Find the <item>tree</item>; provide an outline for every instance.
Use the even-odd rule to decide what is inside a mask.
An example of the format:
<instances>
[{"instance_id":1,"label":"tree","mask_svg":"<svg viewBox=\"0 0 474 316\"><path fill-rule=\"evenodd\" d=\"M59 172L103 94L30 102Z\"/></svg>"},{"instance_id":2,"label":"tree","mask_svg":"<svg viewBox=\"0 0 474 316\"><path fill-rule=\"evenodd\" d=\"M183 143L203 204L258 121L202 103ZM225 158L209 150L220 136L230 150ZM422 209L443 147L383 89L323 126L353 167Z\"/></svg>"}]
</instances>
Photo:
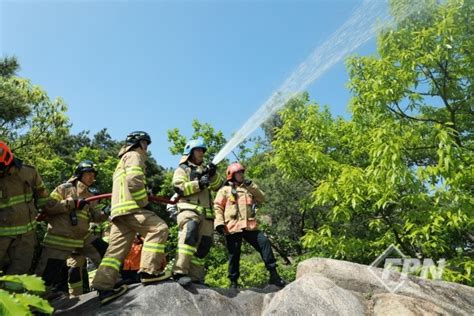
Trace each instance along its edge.
<instances>
[{"instance_id":1,"label":"tree","mask_svg":"<svg viewBox=\"0 0 474 316\"><path fill-rule=\"evenodd\" d=\"M406 255L420 258L447 259L449 267L444 277L449 280L473 284L471 273L474 263L469 254L472 250L472 238L474 211L472 196L473 130L472 110L474 65L472 52L474 47L473 1L453 1L437 4L430 2L425 10L403 21L397 13L399 1L392 2L393 12L398 23L396 28L382 31L378 39L379 57L354 57L348 60L350 79L349 85L354 95L351 101L352 120L335 119L315 104L285 109L281 115L283 122L273 142L276 164L290 178L309 178L313 186L311 197L312 205L318 208L319 228L306 231L304 244L321 255L369 263L391 243L397 244Z\"/></svg>"},{"instance_id":2,"label":"tree","mask_svg":"<svg viewBox=\"0 0 474 316\"><path fill-rule=\"evenodd\" d=\"M15 76L19 68L18 61L14 58L4 58L0 63L0 139L7 141L14 152L29 161L35 161L36 152L42 152L44 158L50 154L51 144L57 143L60 138L68 133L67 118L65 114L66 106L62 99L50 100L46 92L39 87L31 84L29 80Z\"/></svg>"}]
</instances>

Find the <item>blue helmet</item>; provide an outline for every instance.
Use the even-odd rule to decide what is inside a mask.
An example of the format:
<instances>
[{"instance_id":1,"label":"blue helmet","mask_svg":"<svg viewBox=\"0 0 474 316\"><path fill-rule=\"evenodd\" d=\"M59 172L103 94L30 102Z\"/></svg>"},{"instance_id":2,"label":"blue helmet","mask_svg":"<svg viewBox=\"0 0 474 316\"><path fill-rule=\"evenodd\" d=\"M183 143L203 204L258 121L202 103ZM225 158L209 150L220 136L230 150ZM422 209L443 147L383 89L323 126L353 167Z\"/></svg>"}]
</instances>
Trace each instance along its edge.
<instances>
[{"instance_id":1,"label":"blue helmet","mask_svg":"<svg viewBox=\"0 0 474 316\"><path fill-rule=\"evenodd\" d=\"M185 146L183 153L183 155L190 155L193 149L198 148L199 148L203 149L204 153L207 149L207 148L203 139L201 138L197 138L199 139L193 139L188 141L188 142Z\"/></svg>"}]
</instances>

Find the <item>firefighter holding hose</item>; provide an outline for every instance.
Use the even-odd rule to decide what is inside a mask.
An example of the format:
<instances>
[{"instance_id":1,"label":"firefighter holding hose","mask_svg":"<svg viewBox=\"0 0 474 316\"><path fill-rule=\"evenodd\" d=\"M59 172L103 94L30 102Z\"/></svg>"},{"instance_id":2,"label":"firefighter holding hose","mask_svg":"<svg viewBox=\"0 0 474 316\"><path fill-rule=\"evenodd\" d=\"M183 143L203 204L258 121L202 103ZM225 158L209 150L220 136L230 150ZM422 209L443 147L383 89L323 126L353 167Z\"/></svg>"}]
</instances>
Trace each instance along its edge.
<instances>
[{"instance_id":1,"label":"firefighter holding hose","mask_svg":"<svg viewBox=\"0 0 474 316\"><path fill-rule=\"evenodd\" d=\"M166 260L165 249L165 243L168 237L168 227L162 219L149 209L149 203L146 186L145 165L147 158L147 149L152 140L147 132L140 131L130 133L127 137L125 145L120 149L119 156L120 160L114 172L111 207L111 229L109 237L109 246L92 283L93 287L98 291L101 303L105 304L122 295L128 290L125 284L115 288L122 264L130 249L137 232L144 237L139 273L141 281L144 285L168 279L172 274L164 270Z\"/></svg>"},{"instance_id":2,"label":"firefighter holding hose","mask_svg":"<svg viewBox=\"0 0 474 316\"><path fill-rule=\"evenodd\" d=\"M101 260L101 246L96 244L96 237L89 232L90 222L103 222L107 217L101 210L97 202L88 203L85 199L94 196L90 189L97 176L97 167L91 160L84 160L79 163L75 169L73 176L65 183L55 188L50 197L58 202L62 207L51 210L46 210L48 225L43 241L43 247L39 262L34 273L43 277L48 290L48 295L52 298L57 290L55 286L60 283L60 271L66 267L66 261L69 257L71 262L76 262L71 267L68 276L69 291L73 297L82 294L82 263L84 257L89 257L94 263L99 264Z\"/></svg>"},{"instance_id":3,"label":"firefighter holding hose","mask_svg":"<svg viewBox=\"0 0 474 316\"><path fill-rule=\"evenodd\" d=\"M178 213L177 217L177 221L179 229L178 244L178 248L176 254L176 261L173 271L173 277L181 286L188 286L192 282L203 283L205 274L204 263L204 259L210 250L212 243L213 227L214 215L210 190L217 191L222 184L222 180L217 173L217 167L211 163L206 167L203 162L207 147L202 139L195 139L189 141L186 145L178 167L174 173L172 183L177 194L181 197L177 204Z\"/></svg>"}]
</instances>

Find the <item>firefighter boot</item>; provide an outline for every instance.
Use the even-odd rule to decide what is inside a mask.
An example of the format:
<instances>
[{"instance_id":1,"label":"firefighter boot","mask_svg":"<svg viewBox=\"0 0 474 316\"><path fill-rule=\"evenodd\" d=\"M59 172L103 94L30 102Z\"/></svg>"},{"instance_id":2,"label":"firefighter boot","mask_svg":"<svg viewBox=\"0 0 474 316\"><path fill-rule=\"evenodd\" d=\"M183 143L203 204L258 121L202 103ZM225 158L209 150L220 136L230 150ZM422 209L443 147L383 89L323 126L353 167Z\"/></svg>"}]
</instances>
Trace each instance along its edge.
<instances>
[{"instance_id":1,"label":"firefighter boot","mask_svg":"<svg viewBox=\"0 0 474 316\"><path fill-rule=\"evenodd\" d=\"M128 285L124 284L120 286L119 287L112 290L98 290L99 298L102 305L104 305L124 294L128 289Z\"/></svg>"},{"instance_id":2,"label":"firefighter boot","mask_svg":"<svg viewBox=\"0 0 474 316\"><path fill-rule=\"evenodd\" d=\"M173 279L179 284L184 287L186 287L192 284L192 279L188 276L184 274L175 273L177 274L173 274Z\"/></svg>"},{"instance_id":3,"label":"firefighter boot","mask_svg":"<svg viewBox=\"0 0 474 316\"><path fill-rule=\"evenodd\" d=\"M283 288L286 284L286 282L282 279L281 278L276 270L276 268L271 268L273 269L269 269L270 274L269 283L277 286L281 288Z\"/></svg>"},{"instance_id":4,"label":"firefighter boot","mask_svg":"<svg viewBox=\"0 0 474 316\"><path fill-rule=\"evenodd\" d=\"M238 288L238 282L235 280L231 280L230 289L235 290L239 289Z\"/></svg>"},{"instance_id":5,"label":"firefighter boot","mask_svg":"<svg viewBox=\"0 0 474 316\"><path fill-rule=\"evenodd\" d=\"M171 272L165 270L156 275L145 273L147 272L141 272L140 275L141 283L144 285L146 285L162 281L166 280L170 278L171 278Z\"/></svg>"}]
</instances>

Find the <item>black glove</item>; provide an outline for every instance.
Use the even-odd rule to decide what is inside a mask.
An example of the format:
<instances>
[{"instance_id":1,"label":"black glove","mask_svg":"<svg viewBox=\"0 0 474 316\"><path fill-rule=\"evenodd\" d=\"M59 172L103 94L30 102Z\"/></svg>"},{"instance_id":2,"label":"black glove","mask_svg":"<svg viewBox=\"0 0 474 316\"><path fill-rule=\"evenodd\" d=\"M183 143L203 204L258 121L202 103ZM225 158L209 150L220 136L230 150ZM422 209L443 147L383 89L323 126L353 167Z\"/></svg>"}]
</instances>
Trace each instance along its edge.
<instances>
[{"instance_id":1,"label":"black glove","mask_svg":"<svg viewBox=\"0 0 474 316\"><path fill-rule=\"evenodd\" d=\"M87 205L89 204L89 202L82 198L80 199L74 200L74 204L76 209L81 210Z\"/></svg>"},{"instance_id":2,"label":"black glove","mask_svg":"<svg viewBox=\"0 0 474 316\"><path fill-rule=\"evenodd\" d=\"M224 235L225 231L225 227L224 225L220 225L216 227L217 234L218 232L220 235Z\"/></svg>"},{"instance_id":3,"label":"black glove","mask_svg":"<svg viewBox=\"0 0 474 316\"><path fill-rule=\"evenodd\" d=\"M209 173L208 173L211 178L216 175L217 169L217 165L216 165L212 163L211 162L208 166Z\"/></svg>"},{"instance_id":4,"label":"black glove","mask_svg":"<svg viewBox=\"0 0 474 316\"><path fill-rule=\"evenodd\" d=\"M201 190L208 187L210 183L209 176L208 174L205 174L201 176L199 180L199 187Z\"/></svg>"},{"instance_id":5,"label":"black glove","mask_svg":"<svg viewBox=\"0 0 474 316\"><path fill-rule=\"evenodd\" d=\"M151 203L149 203L142 208L150 211L153 211L153 209L151 205Z\"/></svg>"},{"instance_id":6,"label":"black glove","mask_svg":"<svg viewBox=\"0 0 474 316\"><path fill-rule=\"evenodd\" d=\"M250 186L252 184L252 180L250 180L246 179L245 181L244 179L244 185L246 186Z\"/></svg>"}]
</instances>

